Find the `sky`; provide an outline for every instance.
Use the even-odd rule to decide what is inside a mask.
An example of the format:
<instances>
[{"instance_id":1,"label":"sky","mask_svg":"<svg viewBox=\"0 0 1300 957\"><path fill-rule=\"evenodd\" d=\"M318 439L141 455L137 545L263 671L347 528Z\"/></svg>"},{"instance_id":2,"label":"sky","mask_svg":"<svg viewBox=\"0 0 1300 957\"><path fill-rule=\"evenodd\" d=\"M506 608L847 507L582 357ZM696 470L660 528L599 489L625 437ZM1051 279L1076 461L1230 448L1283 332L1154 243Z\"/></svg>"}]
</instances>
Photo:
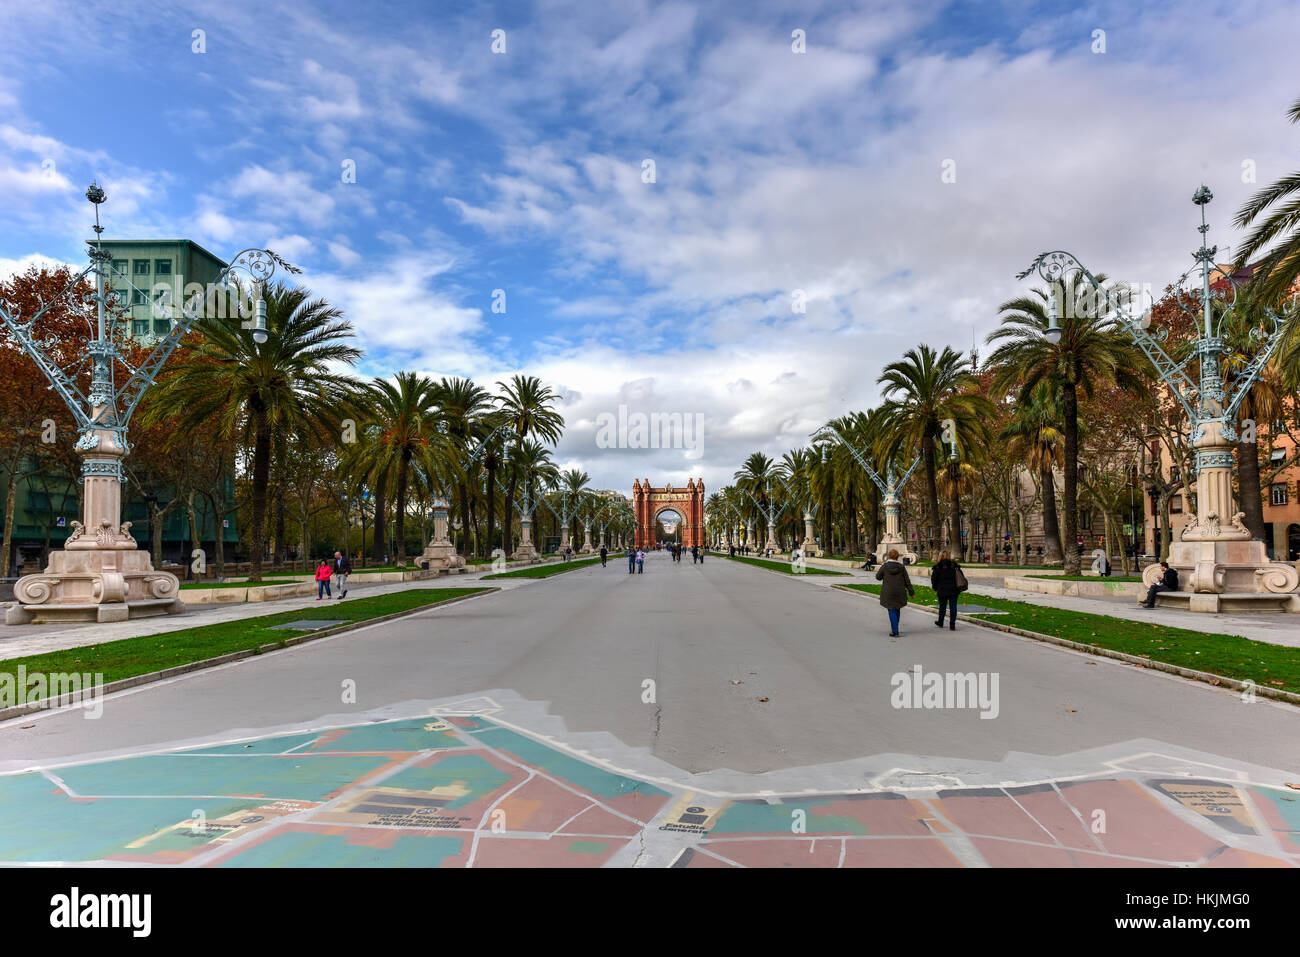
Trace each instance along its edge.
<instances>
[{"instance_id":1,"label":"sky","mask_svg":"<svg viewBox=\"0 0 1300 957\"><path fill-rule=\"evenodd\" d=\"M1069 249L1094 271L1158 290L1191 266L1200 214L1190 197L1203 181L1215 192L1208 213L1222 262L1242 236L1230 220L1255 189L1295 170L1300 133L1284 116L1300 92L1291 64L1300 2L1019 2L710 3L567 0L508 3L231 2L89 5L50 0L0 7L0 276L42 261L82 264L93 213L83 194L92 178L106 187L105 238L190 238L225 259L248 247L270 247L303 270L296 280L344 310L367 354L354 373L386 377L399 370L471 378L488 388L518 372L540 377L558 393L566 428L553 460L589 472L594 487L630 491L633 478L720 488L756 450L778 459L831 418L879 404L879 371L918 343L969 351L997 325L999 305L1032 285L1014 278L1042 250ZM637 422L659 413L672 447L650 448Z\"/></svg>"}]
</instances>

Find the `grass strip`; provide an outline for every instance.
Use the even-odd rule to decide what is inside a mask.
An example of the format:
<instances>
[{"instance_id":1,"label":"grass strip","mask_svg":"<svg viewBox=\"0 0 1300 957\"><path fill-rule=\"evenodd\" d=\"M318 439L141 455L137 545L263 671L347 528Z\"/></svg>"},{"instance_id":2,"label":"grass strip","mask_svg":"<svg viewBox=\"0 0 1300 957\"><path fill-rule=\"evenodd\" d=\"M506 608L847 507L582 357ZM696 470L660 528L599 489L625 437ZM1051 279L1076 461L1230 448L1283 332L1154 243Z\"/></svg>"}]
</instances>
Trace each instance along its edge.
<instances>
[{"instance_id":1,"label":"grass strip","mask_svg":"<svg viewBox=\"0 0 1300 957\"><path fill-rule=\"evenodd\" d=\"M28 673L101 672L106 683L242 651L255 651L265 644L278 643L311 629L270 629L276 625L303 620L342 620L360 622L439 603L492 589L480 588L448 588L444 589L414 589L347 601L333 601L323 607L294 610L127 639L0 661L0 673L16 676L18 665L25 665Z\"/></svg>"},{"instance_id":2,"label":"grass strip","mask_svg":"<svg viewBox=\"0 0 1300 957\"><path fill-rule=\"evenodd\" d=\"M961 598L1002 613L988 619L992 622L1186 668L1300 693L1300 648L1277 645L1234 635L1202 632L1162 624L1158 620L1137 621L967 593ZM915 603L935 607L938 602L931 587L916 586ZM879 595L880 585L854 584L835 587ZM980 619L984 614L971 614Z\"/></svg>"},{"instance_id":3,"label":"grass strip","mask_svg":"<svg viewBox=\"0 0 1300 957\"><path fill-rule=\"evenodd\" d=\"M506 572L486 575L481 580L509 579L514 578L540 579L599 563L600 559L598 557L589 559L529 566Z\"/></svg>"},{"instance_id":4,"label":"grass strip","mask_svg":"<svg viewBox=\"0 0 1300 957\"><path fill-rule=\"evenodd\" d=\"M850 573L819 568L809 565L805 565L805 570L801 573L795 573L792 564L742 556L723 556L733 561L789 574L823 575L838 576L848 576Z\"/></svg>"}]
</instances>

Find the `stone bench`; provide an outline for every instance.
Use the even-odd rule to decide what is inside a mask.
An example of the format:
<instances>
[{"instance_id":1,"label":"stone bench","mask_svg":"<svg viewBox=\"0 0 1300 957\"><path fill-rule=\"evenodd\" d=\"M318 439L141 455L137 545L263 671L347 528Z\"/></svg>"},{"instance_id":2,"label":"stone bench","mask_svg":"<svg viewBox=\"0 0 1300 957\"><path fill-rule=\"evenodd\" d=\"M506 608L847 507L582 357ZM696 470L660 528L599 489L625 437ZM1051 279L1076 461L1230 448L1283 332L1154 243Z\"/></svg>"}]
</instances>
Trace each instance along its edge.
<instances>
[{"instance_id":1,"label":"stone bench","mask_svg":"<svg viewBox=\"0 0 1300 957\"><path fill-rule=\"evenodd\" d=\"M1198 593L1181 591L1159 592L1156 596L1156 606L1176 608L1195 612L1218 613L1300 613L1300 595L1293 593L1285 594L1263 593Z\"/></svg>"}]
</instances>

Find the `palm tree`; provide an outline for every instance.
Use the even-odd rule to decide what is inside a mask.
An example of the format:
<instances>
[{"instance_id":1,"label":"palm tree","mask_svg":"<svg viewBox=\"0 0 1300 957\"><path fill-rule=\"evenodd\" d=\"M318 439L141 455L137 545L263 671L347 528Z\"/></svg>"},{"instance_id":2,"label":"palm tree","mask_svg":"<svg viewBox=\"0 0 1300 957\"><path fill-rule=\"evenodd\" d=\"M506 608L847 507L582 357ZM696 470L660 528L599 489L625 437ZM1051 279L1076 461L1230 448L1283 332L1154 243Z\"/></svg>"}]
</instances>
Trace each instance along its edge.
<instances>
[{"instance_id":1,"label":"palm tree","mask_svg":"<svg viewBox=\"0 0 1300 957\"><path fill-rule=\"evenodd\" d=\"M1280 238L1275 248L1257 264L1252 282L1253 294L1266 303L1277 303L1292 289L1300 272L1300 172L1294 172L1258 191L1238 212L1233 224L1240 228L1249 227L1272 206L1272 210L1253 230L1238 248L1238 254L1233 265L1234 271L1241 269L1266 246ZM1300 329L1294 318L1290 325L1285 365L1294 378L1300 353ZM1300 98L1288 110L1287 117L1291 123L1300 123Z\"/></svg>"},{"instance_id":2,"label":"palm tree","mask_svg":"<svg viewBox=\"0 0 1300 957\"><path fill-rule=\"evenodd\" d=\"M498 381L497 385L501 390L498 402L503 420L510 425L515 437L514 447L516 453L521 452L525 439L534 435L551 444L555 444L559 439L564 422L563 418L551 405L560 397L550 387L544 386L538 378L515 374L508 383ZM511 468L506 509L512 508L517 490L519 470ZM503 549L509 553L508 543L503 542ZM510 523L506 521L507 531Z\"/></svg>"},{"instance_id":3,"label":"palm tree","mask_svg":"<svg viewBox=\"0 0 1300 957\"><path fill-rule=\"evenodd\" d=\"M236 316L230 319L205 317L194 328L203 336L182 359L184 371L165 380L149 411L155 421L166 417L176 429L194 429L203 423L218 422L223 436L239 435L252 446L250 580L260 581L266 541L267 490L274 431L285 433L307 427L338 427L338 411L355 384L330 369L355 363L363 353L351 343L352 325L342 318L342 312L321 299L311 299L308 289L273 286L264 291L267 308L267 340L259 345Z\"/></svg>"},{"instance_id":4,"label":"palm tree","mask_svg":"<svg viewBox=\"0 0 1300 957\"><path fill-rule=\"evenodd\" d=\"M978 384L967 357L946 346L940 354L926 344L906 351L903 359L887 364L877 382L884 386L883 424L887 432L884 441L888 456L911 459L911 450L919 448L925 468L930 543L938 541L939 513L935 447L941 435L941 422L946 418L956 420L960 431L992 416L989 401L976 391Z\"/></svg>"},{"instance_id":5,"label":"palm tree","mask_svg":"<svg viewBox=\"0 0 1300 957\"><path fill-rule=\"evenodd\" d=\"M1044 380L1028 396L1015 403L1011 419L998 438L1007 441L1010 454L1038 475L1043 498L1044 562L1049 565L1060 563L1064 560L1055 493L1055 468L1063 465L1064 457L1063 433L1058 425L1057 409L1061 399L1054 392L1052 383Z\"/></svg>"},{"instance_id":6,"label":"palm tree","mask_svg":"<svg viewBox=\"0 0 1300 957\"><path fill-rule=\"evenodd\" d=\"M458 460L463 463L470 452L486 435L486 427L492 420L491 414L495 409L491 394L468 379L444 377L436 385L434 399L442 411L442 417L446 424L448 438L455 444ZM462 549L468 553L469 548L471 491L477 484L468 470L462 467L457 469L455 482L462 527L466 539Z\"/></svg>"},{"instance_id":7,"label":"palm tree","mask_svg":"<svg viewBox=\"0 0 1300 957\"><path fill-rule=\"evenodd\" d=\"M397 372L394 383L384 379L375 379L370 387L376 418L382 423L377 442L380 471L389 471L394 475L396 560L399 565L406 562L405 524L410 480L413 466L426 476L432 476L445 468L449 444L440 429L441 411L437 403L438 388L433 380L413 372Z\"/></svg>"},{"instance_id":8,"label":"palm tree","mask_svg":"<svg viewBox=\"0 0 1300 957\"><path fill-rule=\"evenodd\" d=\"M1108 382L1138 395L1146 392L1143 359L1127 333L1120 328L1116 316L1086 304L1099 300L1083 276L1077 273L1050 291L1037 289L1000 305L1001 325L988 336L987 342L999 344L987 361L996 368L995 383L1000 390L1019 386L1019 398L1026 399L1040 383L1047 382L1061 397L1064 440L1064 570L1067 575L1079 574L1077 490L1078 481L1079 391L1091 397L1094 383ZM1061 337L1055 345L1046 339L1049 295L1063 299L1065 308L1058 308Z\"/></svg>"}]
</instances>

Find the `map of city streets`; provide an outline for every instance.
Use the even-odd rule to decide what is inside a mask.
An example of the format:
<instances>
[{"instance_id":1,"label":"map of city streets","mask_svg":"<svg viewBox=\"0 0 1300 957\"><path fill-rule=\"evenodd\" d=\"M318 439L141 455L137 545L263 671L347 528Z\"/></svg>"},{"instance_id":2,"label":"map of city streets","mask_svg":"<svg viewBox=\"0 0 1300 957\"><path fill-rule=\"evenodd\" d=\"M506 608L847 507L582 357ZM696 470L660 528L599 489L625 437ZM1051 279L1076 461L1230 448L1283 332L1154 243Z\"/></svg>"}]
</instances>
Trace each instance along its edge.
<instances>
[{"instance_id":1,"label":"map of city streets","mask_svg":"<svg viewBox=\"0 0 1300 957\"><path fill-rule=\"evenodd\" d=\"M1164 756L1145 753L1071 780L1000 788L864 789L857 793L721 795L619 773L609 762L515 730L486 705L479 713L440 713L0 774L0 864L109 862L222 867L338 866L679 866L1294 866L1300 863L1300 792L1165 769Z\"/></svg>"}]
</instances>

